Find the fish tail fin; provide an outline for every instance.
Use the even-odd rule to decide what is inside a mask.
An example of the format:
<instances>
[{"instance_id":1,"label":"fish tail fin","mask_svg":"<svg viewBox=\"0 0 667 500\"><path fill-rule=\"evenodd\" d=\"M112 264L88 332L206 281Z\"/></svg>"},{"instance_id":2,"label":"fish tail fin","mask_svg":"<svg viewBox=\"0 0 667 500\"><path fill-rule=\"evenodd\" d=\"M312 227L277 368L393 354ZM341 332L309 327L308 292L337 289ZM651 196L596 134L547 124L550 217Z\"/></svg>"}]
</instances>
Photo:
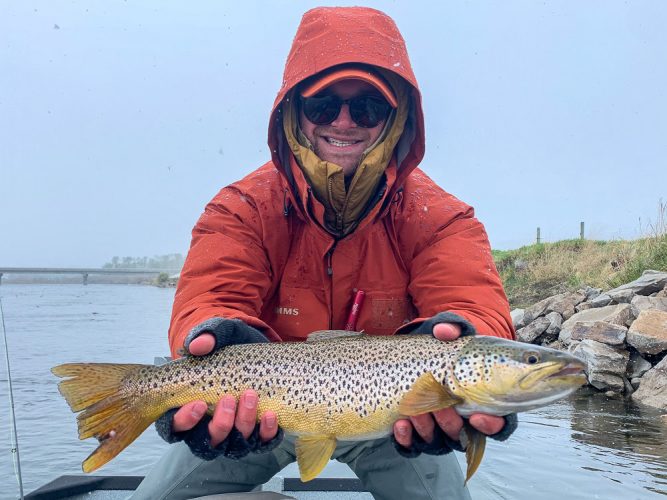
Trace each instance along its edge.
<instances>
[{"instance_id":1,"label":"fish tail fin","mask_svg":"<svg viewBox=\"0 0 667 500\"><path fill-rule=\"evenodd\" d=\"M74 363L56 366L51 370L56 376L66 378L59 385L59 390L71 408L73 412L80 412L77 418L80 439L95 437L100 443L96 450L82 463L83 472L92 472L108 462L137 438L160 414L159 410L144 403L139 395L132 392L124 382L128 376L150 365L128 364Z\"/></svg>"}]
</instances>

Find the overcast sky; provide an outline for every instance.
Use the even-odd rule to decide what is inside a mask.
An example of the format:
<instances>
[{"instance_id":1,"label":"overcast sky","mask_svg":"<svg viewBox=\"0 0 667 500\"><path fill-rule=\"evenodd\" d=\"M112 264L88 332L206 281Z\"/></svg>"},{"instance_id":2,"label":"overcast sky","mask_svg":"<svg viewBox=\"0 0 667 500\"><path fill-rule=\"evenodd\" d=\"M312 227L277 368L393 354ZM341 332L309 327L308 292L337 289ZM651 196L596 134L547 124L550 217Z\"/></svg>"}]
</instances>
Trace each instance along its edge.
<instances>
[{"instance_id":1,"label":"overcast sky","mask_svg":"<svg viewBox=\"0 0 667 500\"><path fill-rule=\"evenodd\" d=\"M146 256L187 251L192 227L206 203L222 187L245 175L269 159L266 134L269 112L281 82L284 63L301 15L318 3L306 1L18 1L0 0L0 266L100 266L115 256ZM433 2L365 1L392 16L403 34L424 99L428 151L421 167L445 189L473 205L488 231L493 248L506 249L533 243L538 225L546 242L578 236L580 220L586 222L587 236L598 239L636 238L657 217L658 202L667 198L667 1L441 1Z\"/></svg>"}]
</instances>

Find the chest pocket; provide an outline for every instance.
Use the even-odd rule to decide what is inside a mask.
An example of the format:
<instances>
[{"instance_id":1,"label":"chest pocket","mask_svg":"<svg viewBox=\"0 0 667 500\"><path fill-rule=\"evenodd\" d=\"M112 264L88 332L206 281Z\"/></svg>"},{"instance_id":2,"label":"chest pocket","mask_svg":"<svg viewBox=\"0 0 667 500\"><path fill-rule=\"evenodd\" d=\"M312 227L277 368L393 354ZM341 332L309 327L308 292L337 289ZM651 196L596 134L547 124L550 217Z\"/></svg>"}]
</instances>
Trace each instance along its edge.
<instances>
[{"instance_id":1,"label":"chest pocket","mask_svg":"<svg viewBox=\"0 0 667 500\"><path fill-rule=\"evenodd\" d=\"M394 333L396 329L409 322L416 317L416 312L411 300L405 289L402 289L391 292L386 290L367 291L363 307L362 307L357 328L367 333L377 335L390 335Z\"/></svg>"}]
</instances>

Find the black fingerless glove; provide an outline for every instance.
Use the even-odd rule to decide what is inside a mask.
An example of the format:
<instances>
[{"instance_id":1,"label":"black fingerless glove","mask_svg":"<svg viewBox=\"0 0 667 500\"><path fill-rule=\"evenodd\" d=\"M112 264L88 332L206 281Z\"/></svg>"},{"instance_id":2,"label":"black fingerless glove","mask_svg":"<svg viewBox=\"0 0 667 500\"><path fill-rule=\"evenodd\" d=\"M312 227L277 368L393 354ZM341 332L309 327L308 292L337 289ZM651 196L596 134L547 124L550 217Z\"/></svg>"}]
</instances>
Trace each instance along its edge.
<instances>
[{"instance_id":1,"label":"black fingerless glove","mask_svg":"<svg viewBox=\"0 0 667 500\"><path fill-rule=\"evenodd\" d=\"M505 425L503 427L498 433L487 436L497 441L504 441L508 439L511 435L518 427L518 418L516 413L512 413L507 415L503 417L505 421Z\"/></svg>"},{"instance_id":2,"label":"black fingerless glove","mask_svg":"<svg viewBox=\"0 0 667 500\"><path fill-rule=\"evenodd\" d=\"M450 323L459 325L461 328L461 337L476 335L475 327L468 321L462 317L454 313L448 312L442 312L435 315L423 322L409 333L412 334L433 334L433 330L434 326L440 323Z\"/></svg>"},{"instance_id":3,"label":"black fingerless glove","mask_svg":"<svg viewBox=\"0 0 667 500\"><path fill-rule=\"evenodd\" d=\"M463 451L460 442L450 439L444 431L436 424L434 430L434 439L429 443L425 442L421 436L412 428L412 445L409 449L397 442L393 434L391 436L391 440L395 448L400 455L407 458L414 458L424 453L430 455L443 455L451 452L452 450Z\"/></svg>"},{"instance_id":4,"label":"black fingerless glove","mask_svg":"<svg viewBox=\"0 0 667 500\"><path fill-rule=\"evenodd\" d=\"M205 333L210 333L214 335L216 342L214 347L214 351L228 345L268 342L268 340L261 332L238 319L232 319L216 317L203 322L192 329L185 339L184 344L185 349L189 350L190 343L196 338Z\"/></svg>"},{"instance_id":5,"label":"black fingerless glove","mask_svg":"<svg viewBox=\"0 0 667 500\"><path fill-rule=\"evenodd\" d=\"M178 409L171 409L158 418L155 424L156 430L162 439L169 443L184 441L194 455L204 460L212 460L220 456L224 456L232 459L239 459L251 452L256 453L268 452L277 446L283 439L283 432L280 427L276 436L268 442L262 443L259 437L259 426L257 425L247 441L237 429L233 428L228 437L215 448L211 447L208 424L211 420L210 415L205 415L196 426L187 431L177 432L173 431L173 417ZM191 330L185 340L184 344L186 351L193 340L203 333L212 333L215 338L215 345L213 351L229 345L269 342L267 338L259 331L240 320L215 317L203 322Z\"/></svg>"},{"instance_id":6,"label":"black fingerless glove","mask_svg":"<svg viewBox=\"0 0 667 500\"><path fill-rule=\"evenodd\" d=\"M434 438L430 443L426 443L420 435L413 428L412 433L412 446L409 448L403 446L397 442L393 434L391 436L391 440L395 448L399 454L407 458L413 458L418 456L422 453L430 455L444 455L454 450L463 452L465 450L460 441L454 441L436 424L434 430ZM518 423L518 419L516 414L510 414L503 417L505 420L505 424L499 432L488 437L498 441L505 441L516 430Z\"/></svg>"},{"instance_id":7,"label":"black fingerless glove","mask_svg":"<svg viewBox=\"0 0 667 500\"><path fill-rule=\"evenodd\" d=\"M262 442L259 436L259 426L257 425L247 440L237 429L233 427L227 438L215 447L211 447L211 439L208 429L208 425L212 418L208 415L204 415L200 421L190 430L182 432L173 432L173 416L178 409L170 409L157 420L155 425L157 433L167 442L171 444L182 441L188 446L193 455L201 459L209 461L222 456L235 460L240 459L251 453L264 453L272 450L281 443L284 436L284 431L280 427L276 436L268 442Z\"/></svg>"}]
</instances>

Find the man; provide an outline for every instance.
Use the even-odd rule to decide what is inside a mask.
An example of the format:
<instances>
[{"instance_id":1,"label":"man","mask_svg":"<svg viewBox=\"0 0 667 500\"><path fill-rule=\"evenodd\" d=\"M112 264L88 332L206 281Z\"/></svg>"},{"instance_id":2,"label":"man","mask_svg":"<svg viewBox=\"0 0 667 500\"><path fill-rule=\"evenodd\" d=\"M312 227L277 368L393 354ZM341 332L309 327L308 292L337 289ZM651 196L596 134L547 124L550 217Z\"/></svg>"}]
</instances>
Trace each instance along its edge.
<instances>
[{"instance_id":1,"label":"man","mask_svg":"<svg viewBox=\"0 0 667 500\"><path fill-rule=\"evenodd\" d=\"M177 289L169 337L173 354L203 355L230 343L304 340L312 330L343 329L356 292L362 290L366 298L355 327L372 335L427 333L445 341L473 333L513 338L508 304L492 259L486 234L471 208L439 188L417 166L424 155L424 126L420 95L402 37L390 17L370 8L315 8L304 15L286 63L283 84L276 98L269 125L269 144L272 160L239 182L225 188L210 202L194 229L191 248ZM222 397L212 417L205 416L206 404L197 400L164 415L157 424L159 433L169 442L185 441L173 446L136 492L136 498L181 498L205 494L251 490L294 460L294 441L283 438L276 415L269 411L257 416L258 395L248 390L238 400L231 396ZM463 421L454 410L449 409L395 422L393 438L340 444L333 457L348 464L376 498L469 498L451 448L462 449L458 440ZM504 439L514 430L516 420L478 414L470 417L470 424L486 434Z\"/></svg>"}]
</instances>

